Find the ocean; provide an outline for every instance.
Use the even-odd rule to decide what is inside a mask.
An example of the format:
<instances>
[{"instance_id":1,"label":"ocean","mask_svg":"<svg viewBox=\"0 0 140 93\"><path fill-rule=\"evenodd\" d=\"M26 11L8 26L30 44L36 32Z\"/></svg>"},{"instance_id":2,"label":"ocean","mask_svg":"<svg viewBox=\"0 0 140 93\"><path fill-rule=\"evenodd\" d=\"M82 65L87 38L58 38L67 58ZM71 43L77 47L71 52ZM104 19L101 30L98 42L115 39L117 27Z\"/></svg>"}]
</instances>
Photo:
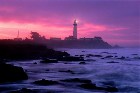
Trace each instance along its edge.
<instances>
[{"instance_id":1,"label":"ocean","mask_svg":"<svg viewBox=\"0 0 140 93\"><path fill-rule=\"evenodd\" d=\"M140 49L138 48L121 48L119 49L55 49L58 50L65 51L69 53L74 56L82 56L88 61L83 61L86 63L84 64L78 64L82 61L77 62L73 61L69 62L60 61L57 63L47 63L49 64L44 63L40 63L40 60L21 61L17 61L9 62L10 64L14 64L15 66L19 66L23 67L27 74L28 74L29 78L28 80L21 81L9 83L0 84L0 93L8 93L11 91L18 90L22 88L26 88L40 91L39 93L68 93L107 93L109 92L99 90L85 89L78 86L76 82L61 82L61 80L76 78L79 78L91 80L92 82L98 86L100 86L105 87L109 85L117 87L119 92L116 93L140 93ZM60 82L59 84L52 85L46 86L33 84L34 81L41 80L41 79L52 80ZM71 70L74 73L70 73ZM33 64L36 62L38 64ZM97 56L92 56L95 55Z\"/></svg>"}]
</instances>

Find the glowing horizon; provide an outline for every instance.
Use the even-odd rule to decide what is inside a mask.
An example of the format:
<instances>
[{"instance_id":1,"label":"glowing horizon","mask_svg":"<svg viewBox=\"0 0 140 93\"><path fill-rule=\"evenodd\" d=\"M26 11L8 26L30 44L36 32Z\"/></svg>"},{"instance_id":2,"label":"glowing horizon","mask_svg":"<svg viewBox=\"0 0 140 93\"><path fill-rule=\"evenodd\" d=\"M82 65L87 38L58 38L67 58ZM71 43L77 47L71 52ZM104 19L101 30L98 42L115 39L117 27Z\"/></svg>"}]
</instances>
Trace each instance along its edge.
<instances>
[{"instance_id":1,"label":"glowing horizon","mask_svg":"<svg viewBox=\"0 0 140 93\"><path fill-rule=\"evenodd\" d=\"M81 0L73 1L75 0L67 1L50 0L43 1L45 0L36 1L38 0L24 0L18 1L20 0L14 0L6 2L5 0L1 0L0 7L0 39L11 39L16 38L18 29L20 32L20 36L21 38L30 37L30 32L32 31L40 33L41 35L47 37L45 38L56 37L63 38L72 35L73 27L73 21L76 19L78 23L78 38L85 37L89 37L91 38L95 36L99 36L103 38L104 40L113 45L117 44L121 46L140 46L139 25L139 8L138 1L112 1L102 0L96 1L92 0L86 1L87 0L79 1Z\"/></svg>"}]
</instances>

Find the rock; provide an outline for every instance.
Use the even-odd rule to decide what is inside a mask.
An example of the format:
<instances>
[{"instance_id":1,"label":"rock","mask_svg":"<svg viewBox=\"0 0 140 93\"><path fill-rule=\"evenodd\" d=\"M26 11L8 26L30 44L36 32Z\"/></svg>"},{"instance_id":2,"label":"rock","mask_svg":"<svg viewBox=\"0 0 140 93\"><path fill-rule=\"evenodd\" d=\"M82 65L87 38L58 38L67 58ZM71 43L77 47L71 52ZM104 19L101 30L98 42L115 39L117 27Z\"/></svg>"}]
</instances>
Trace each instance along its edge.
<instances>
[{"instance_id":1,"label":"rock","mask_svg":"<svg viewBox=\"0 0 140 93\"><path fill-rule=\"evenodd\" d=\"M59 61L84 61L84 58L82 57L78 57L68 56L66 57L67 56L58 58Z\"/></svg>"},{"instance_id":2,"label":"rock","mask_svg":"<svg viewBox=\"0 0 140 93\"><path fill-rule=\"evenodd\" d=\"M111 61L109 62L106 63L118 63L120 62Z\"/></svg>"},{"instance_id":3,"label":"rock","mask_svg":"<svg viewBox=\"0 0 140 93\"><path fill-rule=\"evenodd\" d=\"M93 81L86 79L74 78L70 79L68 79L62 80L60 81L67 82L73 82L86 83L91 83Z\"/></svg>"},{"instance_id":4,"label":"rock","mask_svg":"<svg viewBox=\"0 0 140 93\"><path fill-rule=\"evenodd\" d=\"M50 59L46 58L48 59L43 59L43 60L39 62L43 63L57 63L59 61L56 59Z\"/></svg>"},{"instance_id":5,"label":"rock","mask_svg":"<svg viewBox=\"0 0 140 93\"><path fill-rule=\"evenodd\" d=\"M110 56L106 56L105 58L112 58L114 56L108 55Z\"/></svg>"},{"instance_id":6,"label":"rock","mask_svg":"<svg viewBox=\"0 0 140 93\"><path fill-rule=\"evenodd\" d=\"M78 56L80 55L76 55L74 56Z\"/></svg>"},{"instance_id":7,"label":"rock","mask_svg":"<svg viewBox=\"0 0 140 93\"><path fill-rule=\"evenodd\" d=\"M109 54L109 52L100 52L102 53Z\"/></svg>"},{"instance_id":8,"label":"rock","mask_svg":"<svg viewBox=\"0 0 140 93\"><path fill-rule=\"evenodd\" d=\"M119 56L115 56L115 58L117 57Z\"/></svg>"},{"instance_id":9,"label":"rock","mask_svg":"<svg viewBox=\"0 0 140 93\"><path fill-rule=\"evenodd\" d=\"M140 57L134 57L134 59L140 59Z\"/></svg>"},{"instance_id":10,"label":"rock","mask_svg":"<svg viewBox=\"0 0 140 93\"><path fill-rule=\"evenodd\" d=\"M22 67L14 66L10 64L0 64L0 83L11 82L17 81L20 80L27 80L28 78L27 74L25 73Z\"/></svg>"},{"instance_id":11,"label":"rock","mask_svg":"<svg viewBox=\"0 0 140 93\"><path fill-rule=\"evenodd\" d=\"M86 51L81 51L84 52Z\"/></svg>"},{"instance_id":12,"label":"rock","mask_svg":"<svg viewBox=\"0 0 140 93\"><path fill-rule=\"evenodd\" d=\"M96 87L97 89L96 84L88 83L86 84L81 84L80 87L86 89L96 89Z\"/></svg>"},{"instance_id":13,"label":"rock","mask_svg":"<svg viewBox=\"0 0 140 93\"><path fill-rule=\"evenodd\" d=\"M97 60L91 59L87 59L84 61L95 61Z\"/></svg>"},{"instance_id":14,"label":"rock","mask_svg":"<svg viewBox=\"0 0 140 93\"><path fill-rule=\"evenodd\" d=\"M137 54L130 54L133 55L139 55Z\"/></svg>"},{"instance_id":15,"label":"rock","mask_svg":"<svg viewBox=\"0 0 140 93\"><path fill-rule=\"evenodd\" d=\"M85 55L80 55L80 57L83 57Z\"/></svg>"},{"instance_id":16,"label":"rock","mask_svg":"<svg viewBox=\"0 0 140 93\"><path fill-rule=\"evenodd\" d=\"M103 88L103 90L110 92L118 92L118 88L114 87L106 87L108 88Z\"/></svg>"},{"instance_id":17,"label":"rock","mask_svg":"<svg viewBox=\"0 0 140 93\"><path fill-rule=\"evenodd\" d=\"M37 64L37 62L32 63L35 64Z\"/></svg>"},{"instance_id":18,"label":"rock","mask_svg":"<svg viewBox=\"0 0 140 93\"><path fill-rule=\"evenodd\" d=\"M97 84L87 83L85 84L81 84L80 87L85 89L96 90L101 90L102 91L103 90L109 92L118 92L118 89L115 87L108 87L110 86L106 87L99 87L95 85Z\"/></svg>"},{"instance_id":19,"label":"rock","mask_svg":"<svg viewBox=\"0 0 140 93\"><path fill-rule=\"evenodd\" d=\"M87 54L86 57L93 57L95 55L91 54Z\"/></svg>"},{"instance_id":20,"label":"rock","mask_svg":"<svg viewBox=\"0 0 140 93\"><path fill-rule=\"evenodd\" d=\"M44 79L40 80L33 82L34 84L41 85L51 85L58 84L58 82L57 81L47 80Z\"/></svg>"},{"instance_id":21,"label":"rock","mask_svg":"<svg viewBox=\"0 0 140 93\"><path fill-rule=\"evenodd\" d=\"M94 55L94 57L102 57L102 55Z\"/></svg>"},{"instance_id":22,"label":"rock","mask_svg":"<svg viewBox=\"0 0 140 93\"><path fill-rule=\"evenodd\" d=\"M115 82L113 81L105 81L100 83L104 84L102 85L105 86L109 87L116 86Z\"/></svg>"},{"instance_id":23,"label":"rock","mask_svg":"<svg viewBox=\"0 0 140 93\"><path fill-rule=\"evenodd\" d=\"M71 70L67 70L65 71L61 70L58 72L65 72L73 74L76 74Z\"/></svg>"},{"instance_id":24,"label":"rock","mask_svg":"<svg viewBox=\"0 0 140 93\"><path fill-rule=\"evenodd\" d=\"M119 59L124 60L126 58L123 56L121 57L116 59Z\"/></svg>"},{"instance_id":25,"label":"rock","mask_svg":"<svg viewBox=\"0 0 140 93\"><path fill-rule=\"evenodd\" d=\"M81 62L78 64L87 64L85 62Z\"/></svg>"}]
</instances>

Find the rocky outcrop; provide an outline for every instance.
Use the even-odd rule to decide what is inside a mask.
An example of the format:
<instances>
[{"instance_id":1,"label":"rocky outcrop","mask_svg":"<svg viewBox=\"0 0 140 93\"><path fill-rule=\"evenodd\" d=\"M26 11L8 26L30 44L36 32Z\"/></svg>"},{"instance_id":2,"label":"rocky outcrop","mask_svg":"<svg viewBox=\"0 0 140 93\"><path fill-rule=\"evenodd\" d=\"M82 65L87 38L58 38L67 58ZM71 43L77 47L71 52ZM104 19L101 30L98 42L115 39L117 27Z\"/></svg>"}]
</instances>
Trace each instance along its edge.
<instances>
[{"instance_id":1,"label":"rocky outcrop","mask_svg":"<svg viewBox=\"0 0 140 93\"><path fill-rule=\"evenodd\" d=\"M58 82L57 81L47 80L44 79L40 80L33 82L34 84L41 85L51 85L58 84Z\"/></svg>"},{"instance_id":2,"label":"rocky outcrop","mask_svg":"<svg viewBox=\"0 0 140 93\"><path fill-rule=\"evenodd\" d=\"M24 71L22 67L20 67L14 66L10 64L0 63L0 83L11 82L12 82L20 80L24 80L28 79L28 77L26 73Z\"/></svg>"},{"instance_id":3,"label":"rocky outcrop","mask_svg":"<svg viewBox=\"0 0 140 93\"><path fill-rule=\"evenodd\" d=\"M66 56L58 58L59 61L84 61L84 58L82 57L77 57L69 56Z\"/></svg>"}]
</instances>

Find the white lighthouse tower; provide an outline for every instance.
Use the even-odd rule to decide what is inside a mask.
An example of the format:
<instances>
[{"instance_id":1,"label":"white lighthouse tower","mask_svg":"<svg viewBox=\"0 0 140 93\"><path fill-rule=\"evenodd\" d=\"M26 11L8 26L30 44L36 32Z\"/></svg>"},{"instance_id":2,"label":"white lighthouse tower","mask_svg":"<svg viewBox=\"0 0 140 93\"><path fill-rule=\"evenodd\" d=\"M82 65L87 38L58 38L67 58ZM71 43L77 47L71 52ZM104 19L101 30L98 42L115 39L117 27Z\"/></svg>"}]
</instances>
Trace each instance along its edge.
<instances>
[{"instance_id":1,"label":"white lighthouse tower","mask_svg":"<svg viewBox=\"0 0 140 93\"><path fill-rule=\"evenodd\" d=\"M75 18L74 22L73 26L74 24L73 31L73 36L76 40L77 38L77 22Z\"/></svg>"}]
</instances>

